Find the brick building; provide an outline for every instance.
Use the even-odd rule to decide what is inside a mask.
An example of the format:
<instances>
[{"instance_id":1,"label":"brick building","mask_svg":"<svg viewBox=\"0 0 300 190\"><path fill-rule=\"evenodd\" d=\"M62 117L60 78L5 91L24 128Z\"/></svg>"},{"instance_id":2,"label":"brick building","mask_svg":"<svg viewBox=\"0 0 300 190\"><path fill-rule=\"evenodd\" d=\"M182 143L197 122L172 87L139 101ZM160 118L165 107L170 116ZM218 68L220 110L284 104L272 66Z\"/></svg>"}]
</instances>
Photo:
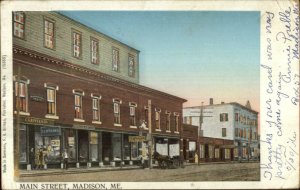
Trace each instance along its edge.
<instances>
[{"instance_id":1,"label":"brick building","mask_svg":"<svg viewBox=\"0 0 300 190\"><path fill-rule=\"evenodd\" d=\"M139 51L71 19L58 13L52 12L15 12L13 16L13 64L14 86L14 125L19 128L19 134L20 164L22 168L30 168L30 150L36 152L42 148L47 153L46 159L47 167L60 167L62 160L62 153L65 149L69 155L69 160L71 167L113 165L138 163L139 157L147 155L149 134L151 131L154 150L171 157L180 155L180 144L182 113L182 105L186 100L139 84L139 62L138 57ZM133 140L135 136L144 136L145 141L139 142Z\"/></svg>"},{"instance_id":2,"label":"brick building","mask_svg":"<svg viewBox=\"0 0 300 190\"><path fill-rule=\"evenodd\" d=\"M198 126L187 124L182 124L183 151L183 158L189 162L194 162L194 157L196 152L197 153L199 157L199 161L202 162L211 162L226 161L230 161L234 159L233 152L234 154L234 142L233 140L229 140L217 138L209 137L205 137L201 134L204 133L201 131L198 139Z\"/></svg>"}]
</instances>

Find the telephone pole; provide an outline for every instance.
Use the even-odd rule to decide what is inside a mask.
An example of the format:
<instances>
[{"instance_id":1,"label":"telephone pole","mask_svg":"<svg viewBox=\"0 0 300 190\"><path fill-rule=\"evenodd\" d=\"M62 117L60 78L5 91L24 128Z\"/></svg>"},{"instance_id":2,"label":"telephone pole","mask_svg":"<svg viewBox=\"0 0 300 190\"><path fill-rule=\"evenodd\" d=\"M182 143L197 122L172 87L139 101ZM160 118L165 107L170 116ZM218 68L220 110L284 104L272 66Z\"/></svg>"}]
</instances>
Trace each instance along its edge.
<instances>
[{"instance_id":1,"label":"telephone pole","mask_svg":"<svg viewBox=\"0 0 300 190\"><path fill-rule=\"evenodd\" d=\"M149 140L148 144L149 148L149 167L151 170L152 166L152 148L153 144L152 133L152 129L151 114L152 109L151 108L151 100L148 100L148 122L149 136Z\"/></svg>"}]
</instances>

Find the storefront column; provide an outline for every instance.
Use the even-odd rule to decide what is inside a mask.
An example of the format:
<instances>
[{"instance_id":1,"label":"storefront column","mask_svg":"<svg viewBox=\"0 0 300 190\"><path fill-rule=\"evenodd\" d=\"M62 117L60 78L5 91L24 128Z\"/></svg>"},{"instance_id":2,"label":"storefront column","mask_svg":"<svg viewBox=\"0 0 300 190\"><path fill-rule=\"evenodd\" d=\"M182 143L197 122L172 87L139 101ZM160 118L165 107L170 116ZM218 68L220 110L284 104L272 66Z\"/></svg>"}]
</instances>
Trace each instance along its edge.
<instances>
[{"instance_id":1,"label":"storefront column","mask_svg":"<svg viewBox=\"0 0 300 190\"><path fill-rule=\"evenodd\" d=\"M113 152L114 154L113 150L114 146L113 135L111 132L111 138L112 136L111 140L111 144L110 159L110 165L114 167L115 165L114 157Z\"/></svg>"},{"instance_id":2,"label":"storefront column","mask_svg":"<svg viewBox=\"0 0 300 190\"><path fill-rule=\"evenodd\" d=\"M90 161L91 155L90 149L91 137L91 133L90 135L91 131L88 131L88 148L87 163L87 168L90 168L91 166L91 159Z\"/></svg>"},{"instance_id":3,"label":"storefront column","mask_svg":"<svg viewBox=\"0 0 300 190\"><path fill-rule=\"evenodd\" d=\"M76 148L76 168L79 168L80 167L79 158L79 153L78 155L79 151L78 148L79 150L78 141L78 130L75 130L75 134Z\"/></svg>"},{"instance_id":4,"label":"storefront column","mask_svg":"<svg viewBox=\"0 0 300 190\"><path fill-rule=\"evenodd\" d=\"M167 150L169 158L170 156L170 147L169 149L170 143L168 138L167 140Z\"/></svg>"},{"instance_id":5,"label":"storefront column","mask_svg":"<svg viewBox=\"0 0 300 190\"><path fill-rule=\"evenodd\" d=\"M102 132L98 132L98 153L99 165L101 168L104 164L103 165L102 154L102 149L103 151L102 142Z\"/></svg>"},{"instance_id":6,"label":"storefront column","mask_svg":"<svg viewBox=\"0 0 300 190\"><path fill-rule=\"evenodd\" d=\"M124 139L124 135L125 134L121 133L121 168L124 164L125 166L123 159L124 151L124 147L123 146L124 142L122 141L124 141L123 137Z\"/></svg>"}]
</instances>

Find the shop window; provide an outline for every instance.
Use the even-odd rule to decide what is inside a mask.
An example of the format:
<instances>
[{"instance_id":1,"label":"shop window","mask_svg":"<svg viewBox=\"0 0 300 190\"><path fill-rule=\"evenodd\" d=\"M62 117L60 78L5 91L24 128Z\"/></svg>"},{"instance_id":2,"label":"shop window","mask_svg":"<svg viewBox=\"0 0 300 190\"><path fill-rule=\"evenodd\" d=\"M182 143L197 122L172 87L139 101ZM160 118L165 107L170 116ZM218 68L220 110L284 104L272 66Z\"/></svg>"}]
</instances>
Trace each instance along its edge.
<instances>
[{"instance_id":1,"label":"shop window","mask_svg":"<svg viewBox=\"0 0 300 190\"><path fill-rule=\"evenodd\" d=\"M91 63L94 64L99 64L99 44L97 40L95 39L91 39Z\"/></svg>"},{"instance_id":2,"label":"shop window","mask_svg":"<svg viewBox=\"0 0 300 190\"><path fill-rule=\"evenodd\" d=\"M160 130L160 120L161 122L160 117L161 109L157 108L155 108L155 128L156 130Z\"/></svg>"},{"instance_id":3,"label":"shop window","mask_svg":"<svg viewBox=\"0 0 300 190\"><path fill-rule=\"evenodd\" d=\"M73 51L73 56L77 58L80 58L82 53L81 44L81 34L77 32L73 31L72 34L73 35L72 39L73 45L72 43Z\"/></svg>"},{"instance_id":4,"label":"shop window","mask_svg":"<svg viewBox=\"0 0 300 190\"><path fill-rule=\"evenodd\" d=\"M130 126L136 126L136 110L137 104L132 102L129 102L129 108L130 114L129 112L130 118Z\"/></svg>"},{"instance_id":5,"label":"shop window","mask_svg":"<svg viewBox=\"0 0 300 190\"><path fill-rule=\"evenodd\" d=\"M50 20L44 20L44 43L45 47L52 49L54 48L54 22L48 21Z\"/></svg>"},{"instance_id":6,"label":"shop window","mask_svg":"<svg viewBox=\"0 0 300 190\"><path fill-rule=\"evenodd\" d=\"M139 155L139 149L138 142L132 142L131 145L131 159L133 160L137 160Z\"/></svg>"},{"instance_id":7,"label":"shop window","mask_svg":"<svg viewBox=\"0 0 300 190\"><path fill-rule=\"evenodd\" d=\"M75 111L74 120L79 121L83 121L82 118L83 120L83 115L82 100L83 95L84 97L84 92L79 90L73 90L75 101L74 105Z\"/></svg>"},{"instance_id":8,"label":"shop window","mask_svg":"<svg viewBox=\"0 0 300 190\"><path fill-rule=\"evenodd\" d=\"M205 158L205 145L201 144L199 145L200 147L199 146L200 149L200 158Z\"/></svg>"},{"instance_id":9,"label":"shop window","mask_svg":"<svg viewBox=\"0 0 300 190\"><path fill-rule=\"evenodd\" d=\"M120 117L120 106L122 102L120 101L122 100L117 99L113 99L113 103L114 117L114 124L118 124L117 125L121 124Z\"/></svg>"},{"instance_id":10,"label":"shop window","mask_svg":"<svg viewBox=\"0 0 300 190\"><path fill-rule=\"evenodd\" d=\"M234 148L234 157L238 157L238 148Z\"/></svg>"},{"instance_id":11,"label":"shop window","mask_svg":"<svg viewBox=\"0 0 300 190\"><path fill-rule=\"evenodd\" d=\"M91 94L92 100L92 105L93 119L93 123L100 122L101 118L100 120L100 104L101 96L97 95Z\"/></svg>"},{"instance_id":12,"label":"shop window","mask_svg":"<svg viewBox=\"0 0 300 190\"><path fill-rule=\"evenodd\" d=\"M225 159L230 159L230 149L225 149Z\"/></svg>"},{"instance_id":13,"label":"shop window","mask_svg":"<svg viewBox=\"0 0 300 190\"><path fill-rule=\"evenodd\" d=\"M168 131L172 130L170 128L170 123L171 119L170 121L171 113L168 111L166 111L166 131L170 132Z\"/></svg>"},{"instance_id":14,"label":"shop window","mask_svg":"<svg viewBox=\"0 0 300 190\"><path fill-rule=\"evenodd\" d=\"M128 74L130 77L134 77L135 75L135 66L134 57L130 55L129 54L128 63Z\"/></svg>"},{"instance_id":15,"label":"shop window","mask_svg":"<svg viewBox=\"0 0 300 190\"><path fill-rule=\"evenodd\" d=\"M214 158L214 146L213 145L209 145L209 158Z\"/></svg>"},{"instance_id":16,"label":"shop window","mask_svg":"<svg viewBox=\"0 0 300 190\"><path fill-rule=\"evenodd\" d=\"M24 39L25 29L25 14L22 12L14 12L13 15L13 22L15 23L13 23L14 36L17 37Z\"/></svg>"},{"instance_id":17,"label":"shop window","mask_svg":"<svg viewBox=\"0 0 300 190\"><path fill-rule=\"evenodd\" d=\"M96 132L90 132L90 157L91 155L90 159L93 163L94 162L98 161L98 133Z\"/></svg>"},{"instance_id":18,"label":"shop window","mask_svg":"<svg viewBox=\"0 0 300 190\"><path fill-rule=\"evenodd\" d=\"M26 127L27 129L26 125L20 125L19 130L19 154L20 152L19 157L19 162L23 163L27 162L27 146L26 148L27 142L27 138Z\"/></svg>"},{"instance_id":19,"label":"shop window","mask_svg":"<svg viewBox=\"0 0 300 190\"><path fill-rule=\"evenodd\" d=\"M223 122L228 121L228 113L221 113L220 116L220 122Z\"/></svg>"},{"instance_id":20,"label":"shop window","mask_svg":"<svg viewBox=\"0 0 300 190\"><path fill-rule=\"evenodd\" d=\"M226 137L226 128L222 128L222 137Z\"/></svg>"},{"instance_id":21,"label":"shop window","mask_svg":"<svg viewBox=\"0 0 300 190\"><path fill-rule=\"evenodd\" d=\"M215 156L214 154L215 158L219 159L220 157L220 149L219 148L215 148Z\"/></svg>"},{"instance_id":22,"label":"shop window","mask_svg":"<svg viewBox=\"0 0 300 190\"><path fill-rule=\"evenodd\" d=\"M174 122L175 132L179 132L179 114L175 112L174 113Z\"/></svg>"},{"instance_id":23,"label":"shop window","mask_svg":"<svg viewBox=\"0 0 300 190\"><path fill-rule=\"evenodd\" d=\"M76 153L75 136L75 130L69 129L64 129L64 149L66 149L68 153L69 158L69 162L75 162L76 160Z\"/></svg>"},{"instance_id":24,"label":"shop window","mask_svg":"<svg viewBox=\"0 0 300 190\"><path fill-rule=\"evenodd\" d=\"M115 48L113 48L112 51L112 70L115 71L119 71L119 50Z\"/></svg>"}]
</instances>

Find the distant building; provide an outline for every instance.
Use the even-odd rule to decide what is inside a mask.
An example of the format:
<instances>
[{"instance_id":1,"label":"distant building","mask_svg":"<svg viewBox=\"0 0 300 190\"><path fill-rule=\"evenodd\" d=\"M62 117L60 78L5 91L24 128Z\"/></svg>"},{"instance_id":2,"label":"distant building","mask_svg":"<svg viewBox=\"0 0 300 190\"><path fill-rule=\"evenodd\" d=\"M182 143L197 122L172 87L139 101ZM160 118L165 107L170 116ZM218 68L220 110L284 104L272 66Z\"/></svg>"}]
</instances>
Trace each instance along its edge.
<instances>
[{"instance_id":1,"label":"distant building","mask_svg":"<svg viewBox=\"0 0 300 190\"><path fill-rule=\"evenodd\" d=\"M235 147L234 151L234 155L235 159L241 158L243 159L252 158L257 158L259 153L258 140L258 112L251 109L251 106L249 100L245 106L235 102L229 103L213 104L213 99L210 99L210 105L190 107L183 108L184 123L189 124L195 125L202 128L201 129L203 132L203 136L208 137L230 140L234 140ZM250 152L252 154L247 154Z\"/></svg>"}]
</instances>

